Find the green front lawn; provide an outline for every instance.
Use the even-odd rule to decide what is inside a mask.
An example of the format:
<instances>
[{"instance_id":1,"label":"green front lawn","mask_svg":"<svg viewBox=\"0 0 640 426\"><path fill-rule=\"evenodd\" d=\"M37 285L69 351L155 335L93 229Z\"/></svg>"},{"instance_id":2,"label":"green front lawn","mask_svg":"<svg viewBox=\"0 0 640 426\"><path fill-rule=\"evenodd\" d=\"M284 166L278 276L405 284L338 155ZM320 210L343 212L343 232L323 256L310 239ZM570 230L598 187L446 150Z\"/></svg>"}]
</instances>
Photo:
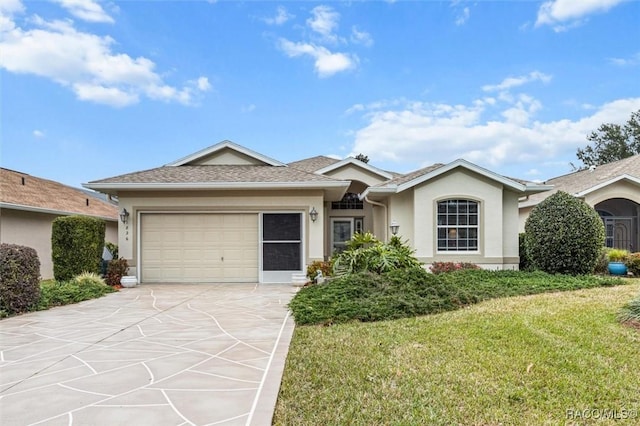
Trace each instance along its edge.
<instances>
[{"instance_id":1,"label":"green front lawn","mask_svg":"<svg viewBox=\"0 0 640 426\"><path fill-rule=\"evenodd\" d=\"M369 323L354 322L327 327L317 326L297 326L292 341L273 422L278 425L395 424L469 425L596 424L638 424L640 418L626 419L640 412L640 330L620 324L616 318L621 308L640 293L640 279L630 285L495 299L455 311L421 317Z\"/></svg>"}]
</instances>

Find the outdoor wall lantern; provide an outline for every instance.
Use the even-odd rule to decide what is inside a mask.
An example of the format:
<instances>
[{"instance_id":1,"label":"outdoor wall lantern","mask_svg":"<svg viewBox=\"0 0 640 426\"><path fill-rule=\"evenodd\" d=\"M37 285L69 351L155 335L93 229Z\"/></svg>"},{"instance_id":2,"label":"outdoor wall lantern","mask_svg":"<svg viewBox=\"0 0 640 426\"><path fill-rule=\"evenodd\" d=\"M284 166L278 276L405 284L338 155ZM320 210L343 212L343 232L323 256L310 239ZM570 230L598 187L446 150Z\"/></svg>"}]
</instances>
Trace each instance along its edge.
<instances>
[{"instance_id":1,"label":"outdoor wall lantern","mask_svg":"<svg viewBox=\"0 0 640 426\"><path fill-rule=\"evenodd\" d=\"M394 220L393 220L390 225L390 228L391 232L394 236L397 235L399 228L399 224Z\"/></svg>"},{"instance_id":2,"label":"outdoor wall lantern","mask_svg":"<svg viewBox=\"0 0 640 426\"><path fill-rule=\"evenodd\" d=\"M316 221L318 217L318 213L315 208L316 207L312 207L312 208L309 214L312 221L313 222L315 222Z\"/></svg>"},{"instance_id":3,"label":"outdoor wall lantern","mask_svg":"<svg viewBox=\"0 0 640 426\"><path fill-rule=\"evenodd\" d=\"M129 212L125 209L127 208L123 208L123 209L119 216L123 224L126 224L128 221L129 216Z\"/></svg>"}]
</instances>

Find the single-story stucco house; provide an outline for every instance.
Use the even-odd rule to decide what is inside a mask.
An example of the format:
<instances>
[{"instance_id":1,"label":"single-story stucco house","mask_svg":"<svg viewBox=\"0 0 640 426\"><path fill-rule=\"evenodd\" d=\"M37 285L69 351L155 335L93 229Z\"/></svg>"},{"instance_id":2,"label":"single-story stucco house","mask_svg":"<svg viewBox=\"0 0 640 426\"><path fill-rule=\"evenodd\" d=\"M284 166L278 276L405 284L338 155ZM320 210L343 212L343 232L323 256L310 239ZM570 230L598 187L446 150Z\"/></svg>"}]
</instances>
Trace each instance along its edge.
<instances>
[{"instance_id":1,"label":"single-story stucco house","mask_svg":"<svg viewBox=\"0 0 640 426\"><path fill-rule=\"evenodd\" d=\"M524 232L524 227L530 212L536 205L556 191L563 191L582 199L598 212L605 224L606 235L605 246L610 247L621 248L633 252L640 251L640 155L635 155L624 159L588 169L578 171L548 180L544 184L552 186L554 190L528 195L519 202L520 232Z\"/></svg>"},{"instance_id":2,"label":"single-story stucco house","mask_svg":"<svg viewBox=\"0 0 640 426\"><path fill-rule=\"evenodd\" d=\"M41 265L40 271L43 279L53 278L53 267L51 255L51 235L52 223L57 217L73 215L83 215L97 217L106 220L106 229L105 240L116 243L118 236L118 207L114 203L99 198L102 194L92 193L56 182L0 167L0 242L28 246L36 249Z\"/></svg>"},{"instance_id":3,"label":"single-story stucco house","mask_svg":"<svg viewBox=\"0 0 640 426\"><path fill-rule=\"evenodd\" d=\"M391 173L353 158L341 160L320 156L285 164L229 141L224 141L164 166L86 183L84 187L118 196L120 208L129 215L119 228L119 254L129 260L131 273L141 282L291 282L292 274L304 273L307 265L316 260L326 260L356 232L370 231L383 240L389 240L391 228L414 249L418 259L428 265L435 261L473 262L486 268L513 269L518 268L518 199L550 189L544 185L510 179L463 160L434 165L408 174Z\"/></svg>"}]
</instances>

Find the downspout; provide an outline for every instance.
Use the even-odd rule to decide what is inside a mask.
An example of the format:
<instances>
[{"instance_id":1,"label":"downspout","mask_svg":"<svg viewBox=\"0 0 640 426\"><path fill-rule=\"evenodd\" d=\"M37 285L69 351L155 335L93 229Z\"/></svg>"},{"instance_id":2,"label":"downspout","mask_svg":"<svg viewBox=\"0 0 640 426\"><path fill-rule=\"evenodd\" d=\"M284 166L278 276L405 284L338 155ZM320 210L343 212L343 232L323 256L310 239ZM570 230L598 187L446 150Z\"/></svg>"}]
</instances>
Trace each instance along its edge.
<instances>
[{"instance_id":1,"label":"downspout","mask_svg":"<svg viewBox=\"0 0 640 426\"><path fill-rule=\"evenodd\" d=\"M388 220L387 213L387 205L384 204L376 201L370 200L368 199L366 195L363 198L366 202L374 206L379 206L384 208L384 212L385 222L389 221ZM388 231L389 233L388 227L386 222L384 226L385 232L385 242L389 241L388 240Z\"/></svg>"}]
</instances>

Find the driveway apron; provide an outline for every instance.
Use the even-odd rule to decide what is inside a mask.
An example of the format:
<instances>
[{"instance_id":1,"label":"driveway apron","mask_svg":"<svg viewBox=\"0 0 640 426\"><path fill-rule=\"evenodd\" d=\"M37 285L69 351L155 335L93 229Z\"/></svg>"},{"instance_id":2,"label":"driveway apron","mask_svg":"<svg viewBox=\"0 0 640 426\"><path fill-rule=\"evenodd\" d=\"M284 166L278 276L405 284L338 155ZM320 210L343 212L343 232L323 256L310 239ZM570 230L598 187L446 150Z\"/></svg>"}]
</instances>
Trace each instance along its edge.
<instances>
[{"instance_id":1,"label":"driveway apron","mask_svg":"<svg viewBox=\"0 0 640 426\"><path fill-rule=\"evenodd\" d=\"M297 289L288 285L221 284L146 284L93 300L0 320L0 424L8 425L267 425L271 422L289 343L293 332L293 321L286 306Z\"/></svg>"}]
</instances>

